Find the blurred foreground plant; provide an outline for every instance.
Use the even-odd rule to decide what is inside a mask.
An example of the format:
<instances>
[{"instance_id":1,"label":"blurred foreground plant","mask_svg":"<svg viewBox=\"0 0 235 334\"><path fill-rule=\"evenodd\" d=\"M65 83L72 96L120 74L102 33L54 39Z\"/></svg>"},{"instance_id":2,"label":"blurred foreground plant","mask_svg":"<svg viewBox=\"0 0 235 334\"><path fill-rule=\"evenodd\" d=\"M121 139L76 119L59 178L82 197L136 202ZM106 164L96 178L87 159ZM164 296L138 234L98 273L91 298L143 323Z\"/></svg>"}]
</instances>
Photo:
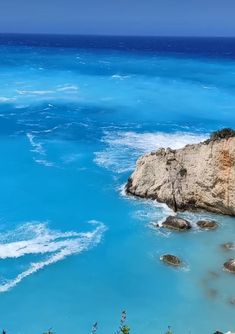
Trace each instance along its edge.
<instances>
[{"instance_id":1,"label":"blurred foreground plant","mask_svg":"<svg viewBox=\"0 0 235 334\"><path fill-rule=\"evenodd\" d=\"M173 334L172 329L171 331L171 326L168 326L168 330L167 330L166 334Z\"/></svg>"},{"instance_id":2,"label":"blurred foreground plant","mask_svg":"<svg viewBox=\"0 0 235 334\"><path fill-rule=\"evenodd\" d=\"M124 334L128 334L130 333L130 329L127 325L126 323L126 319L127 315L125 310L123 310L121 316L120 324L119 328L116 333L116 334L120 334L120 333Z\"/></svg>"},{"instance_id":3,"label":"blurred foreground plant","mask_svg":"<svg viewBox=\"0 0 235 334\"><path fill-rule=\"evenodd\" d=\"M49 328L51 329L47 329L49 330L43 333L44 334L54 334L56 333L52 332L52 328Z\"/></svg>"},{"instance_id":4,"label":"blurred foreground plant","mask_svg":"<svg viewBox=\"0 0 235 334\"><path fill-rule=\"evenodd\" d=\"M92 328L91 334L95 334L98 329L98 324L99 323L95 322Z\"/></svg>"}]
</instances>

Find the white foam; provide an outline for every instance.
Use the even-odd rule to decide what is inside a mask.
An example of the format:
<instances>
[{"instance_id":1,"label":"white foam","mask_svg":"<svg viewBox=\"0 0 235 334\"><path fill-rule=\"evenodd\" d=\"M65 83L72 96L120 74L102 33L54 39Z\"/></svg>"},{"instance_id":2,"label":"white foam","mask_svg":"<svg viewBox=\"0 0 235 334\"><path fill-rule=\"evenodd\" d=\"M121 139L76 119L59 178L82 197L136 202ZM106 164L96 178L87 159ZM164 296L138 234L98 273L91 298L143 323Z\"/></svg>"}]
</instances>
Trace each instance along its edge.
<instances>
[{"instance_id":1,"label":"white foam","mask_svg":"<svg viewBox=\"0 0 235 334\"><path fill-rule=\"evenodd\" d=\"M46 159L34 159L35 162L46 167L53 167L55 166L53 162L45 160Z\"/></svg>"},{"instance_id":2,"label":"white foam","mask_svg":"<svg viewBox=\"0 0 235 334\"><path fill-rule=\"evenodd\" d=\"M17 90L17 93L20 95L42 95L54 93L54 91L50 90Z\"/></svg>"},{"instance_id":3,"label":"white foam","mask_svg":"<svg viewBox=\"0 0 235 334\"><path fill-rule=\"evenodd\" d=\"M38 142L35 140L35 136L31 133L27 133L26 135L32 147L32 150L30 151L38 153L42 155L45 155L45 151L43 147L42 143Z\"/></svg>"},{"instance_id":4,"label":"white foam","mask_svg":"<svg viewBox=\"0 0 235 334\"><path fill-rule=\"evenodd\" d=\"M46 159L47 158L47 154L46 151L43 146L42 142L40 142L37 140L35 135L31 133L27 133L26 135L32 147L31 152L32 152L36 153L36 157L33 157L33 160L38 164L42 165L46 167L56 167L55 163L52 162ZM49 130L45 130L44 132L48 132L53 131L56 127L54 128ZM38 131L34 131L34 133L38 133Z\"/></svg>"},{"instance_id":5,"label":"white foam","mask_svg":"<svg viewBox=\"0 0 235 334\"><path fill-rule=\"evenodd\" d=\"M156 231L156 227L155 224L158 223L160 227L168 215L176 215L176 213L164 203L160 203L155 200L145 199L132 196L126 194L125 187L126 184L122 184L122 185L117 187L117 189L123 198L129 200L131 199L133 203L137 206L136 207L140 206L141 207L133 211L133 217L138 220L144 221L147 223L148 227L152 228ZM159 229L158 230L159 232L163 232ZM164 237L165 235L167 233L164 233Z\"/></svg>"},{"instance_id":6,"label":"white foam","mask_svg":"<svg viewBox=\"0 0 235 334\"><path fill-rule=\"evenodd\" d=\"M55 157L51 158L49 153L53 150L54 146L56 149L60 146L64 145L64 143L67 145L67 143L63 141L56 140L45 138L43 138L44 135L55 131L60 128L68 128L72 123L68 123L62 126L59 125L45 130L35 130L28 133L26 135L28 139L31 146L30 151L34 153L32 159L38 164L48 167L62 168L68 165L77 161L81 157L81 153L74 152L70 152L70 148L71 147L65 146L63 152L64 154L59 157ZM67 154L66 152L66 148L68 147L69 151Z\"/></svg>"},{"instance_id":7,"label":"white foam","mask_svg":"<svg viewBox=\"0 0 235 334\"><path fill-rule=\"evenodd\" d=\"M27 269L23 271L14 278L0 282L0 292L5 292L14 287L26 277L47 266L62 260L71 255L78 254L95 246L100 242L106 228L103 223L95 221L90 221L89 223L94 225L95 229L89 232L81 233L71 231L69 232L62 232L49 229L46 223L33 222L27 223L12 231L1 234L0 241L0 259L19 258L32 254L37 255L43 255L43 259L37 262L30 263Z\"/></svg>"},{"instance_id":8,"label":"white foam","mask_svg":"<svg viewBox=\"0 0 235 334\"><path fill-rule=\"evenodd\" d=\"M132 200L138 201L141 206L141 209L136 210L133 214L134 218L141 220L146 221L148 225L153 225L157 223L161 226L165 218L170 215L175 215L175 214L172 209L171 209L165 204L159 203L156 201L154 201L146 199L135 199L135 197L132 197Z\"/></svg>"},{"instance_id":9,"label":"white foam","mask_svg":"<svg viewBox=\"0 0 235 334\"><path fill-rule=\"evenodd\" d=\"M29 105L25 104L19 104L14 106L16 107L14 108L19 109L23 109L29 107Z\"/></svg>"},{"instance_id":10,"label":"white foam","mask_svg":"<svg viewBox=\"0 0 235 334\"><path fill-rule=\"evenodd\" d=\"M128 75L124 75L114 74L114 76L113 74L111 78L113 79L124 80L128 78L130 78L130 76Z\"/></svg>"},{"instance_id":11,"label":"white foam","mask_svg":"<svg viewBox=\"0 0 235 334\"><path fill-rule=\"evenodd\" d=\"M58 126L54 126L54 127L44 130L37 131L37 130L32 131L32 133L36 134L49 133L50 133L60 128L61 127L59 124Z\"/></svg>"},{"instance_id":12,"label":"white foam","mask_svg":"<svg viewBox=\"0 0 235 334\"><path fill-rule=\"evenodd\" d=\"M12 102L16 100L15 98L0 97L0 103Z\"/></svg>"},{"instance_id":13,"label":"white foam","mask_svg":"<svg viewBox=\"0 0 235 334\"><path fill-rule=\"evenodd\" d=\"M95 152L95 161L97 164L117 173L129 172L134 169L136 160L142 155L149 152L154 151L160 148L165 148L170 147L174 149L178 149L183 147L187 144L197 143L206 139L208 135L184 132L170 133L157 132L153 133L139 133L131 131L113 131L115 132L106 131L101 141L107 146L102 152Z\"/></svg>"},{"instance_id":14,"label":"white foam","mask_svg":"<svg viewBox=\"0 0 235 334\"><path fill-rule=\"evenodd\" d=\"M201 86L205 89L209 89L207 90L215 89L217 87L209 86Z\"/></svg>"},{"instance_id":15,"label":"white foam","mask_svg":"<svg viewBox=\"0 0 235 334\"><path fill-rule=\"evenodd\" d=\"M72 85L68 86L70 85L62 87L61 87L56 90L60 92L66 91L64 92L69 91L77 91L80 89L76 86Z\"/></svg>"}]
</instances>

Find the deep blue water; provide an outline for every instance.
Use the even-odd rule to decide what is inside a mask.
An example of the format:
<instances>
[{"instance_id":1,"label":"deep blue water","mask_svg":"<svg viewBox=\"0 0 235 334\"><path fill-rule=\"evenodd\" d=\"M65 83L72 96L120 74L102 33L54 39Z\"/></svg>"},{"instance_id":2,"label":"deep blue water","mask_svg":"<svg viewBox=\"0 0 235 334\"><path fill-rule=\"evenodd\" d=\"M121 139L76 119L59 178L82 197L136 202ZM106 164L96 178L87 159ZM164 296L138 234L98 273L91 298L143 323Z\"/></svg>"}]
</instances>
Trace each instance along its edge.
<instances>
[{"instance_id":1,"label":"deep blue water","mask_svg":"<svg viewBox=\"0 0 235 334\"><path fill-rule=\"evenodd\" d=\"M219 244L235 240L235 219L201 212L197 214L186 213L182 214L194 222L200 217L213 217L221 224L217 231L201 232L196 229L186 234L160 233L151 228L151 222L163 220L171 210L155 203L131 199L123 195L123 185L134 168L136 159L143 153L162 147L178 147L207 138L210 132L222 127L235 127L235 39L162 38L8 35L0 35L0 153L2 157L0 167L0 293L1 325L11 333L40 333L52 326L57 333L79 332L89 333L93 321L99 321L99 332L108 333L117 329L122 309L126 309L132 333L164 333L168 324L173 326L175 333L212 333L217 329L235 329L235 307L228 301L235 296L235 278L222 270L223 261L235 254L223 252ZM158 259L164 252L173 252L185 259L185 268L178 271L164 266Z\"/></svg>"}]
</instances>

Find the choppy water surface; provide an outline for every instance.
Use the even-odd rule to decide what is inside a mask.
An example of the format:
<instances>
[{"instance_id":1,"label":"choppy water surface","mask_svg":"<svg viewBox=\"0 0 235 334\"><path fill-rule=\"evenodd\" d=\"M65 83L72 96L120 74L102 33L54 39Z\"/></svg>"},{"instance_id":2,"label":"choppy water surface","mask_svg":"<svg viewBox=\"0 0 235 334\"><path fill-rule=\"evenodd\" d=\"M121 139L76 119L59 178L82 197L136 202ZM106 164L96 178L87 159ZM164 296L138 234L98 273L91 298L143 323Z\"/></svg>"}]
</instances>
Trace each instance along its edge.
<instances>
[{"instance_id":1,"label":"choppy water surface","mask_svg":"<svg viewBox=\"0 0 235 334\"><path fill-rule=\"evenodd\" d=\"M235 240L235 219L206 213L184 213L194 224L198 218L211 217L219 222L217 231L201 232L195 227L188 233L178 234L155 231L150 222L160 221L171 212L164 205L128 198L123 195L123 185L134 168L136 159L142 154L161 147L179 148L205 139L211 131L226 126L235 127L235 40L106 38L49 36L0 36L0 153L2 157L0 167L0 291L1 325L13 333L39 333L52 326L57 333L80 332L89 333L92 323L98 320L100 333L109 333L117 328L121 309L127 309L129 323L133 332L163 333L168 324L172 325L176 333L211 333L217 329L235 329L235 307L230 300L235 298L235 277L222 271L222 265L225 260L235 255L235 251L225 252L219 247L222 243ZM164 252L171 252L183 258L185 265L181 271L166 267L158 260Z\"/></svg>"}]
</instances>

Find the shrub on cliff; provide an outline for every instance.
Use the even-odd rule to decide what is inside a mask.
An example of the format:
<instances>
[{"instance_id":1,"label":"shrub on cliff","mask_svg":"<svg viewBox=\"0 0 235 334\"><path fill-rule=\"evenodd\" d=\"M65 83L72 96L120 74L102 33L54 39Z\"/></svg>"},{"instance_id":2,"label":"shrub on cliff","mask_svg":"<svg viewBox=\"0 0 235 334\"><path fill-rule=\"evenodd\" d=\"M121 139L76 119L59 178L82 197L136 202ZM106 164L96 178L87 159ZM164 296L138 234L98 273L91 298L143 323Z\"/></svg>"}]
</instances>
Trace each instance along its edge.
<instances>
[{"instance_id":1,"label":"shrub on cliff","mask_svg":"<svg viewBox=\"0 0 235 334\"><path fill-rule=\"evenodd\" d=\"M210 137L210 141L221 140L221 139L225 139L233 137L235 137L235 131L233 129L229 128L225 128L220 130L219 130L212 133Z\"/></svg>"}]
</instances>

